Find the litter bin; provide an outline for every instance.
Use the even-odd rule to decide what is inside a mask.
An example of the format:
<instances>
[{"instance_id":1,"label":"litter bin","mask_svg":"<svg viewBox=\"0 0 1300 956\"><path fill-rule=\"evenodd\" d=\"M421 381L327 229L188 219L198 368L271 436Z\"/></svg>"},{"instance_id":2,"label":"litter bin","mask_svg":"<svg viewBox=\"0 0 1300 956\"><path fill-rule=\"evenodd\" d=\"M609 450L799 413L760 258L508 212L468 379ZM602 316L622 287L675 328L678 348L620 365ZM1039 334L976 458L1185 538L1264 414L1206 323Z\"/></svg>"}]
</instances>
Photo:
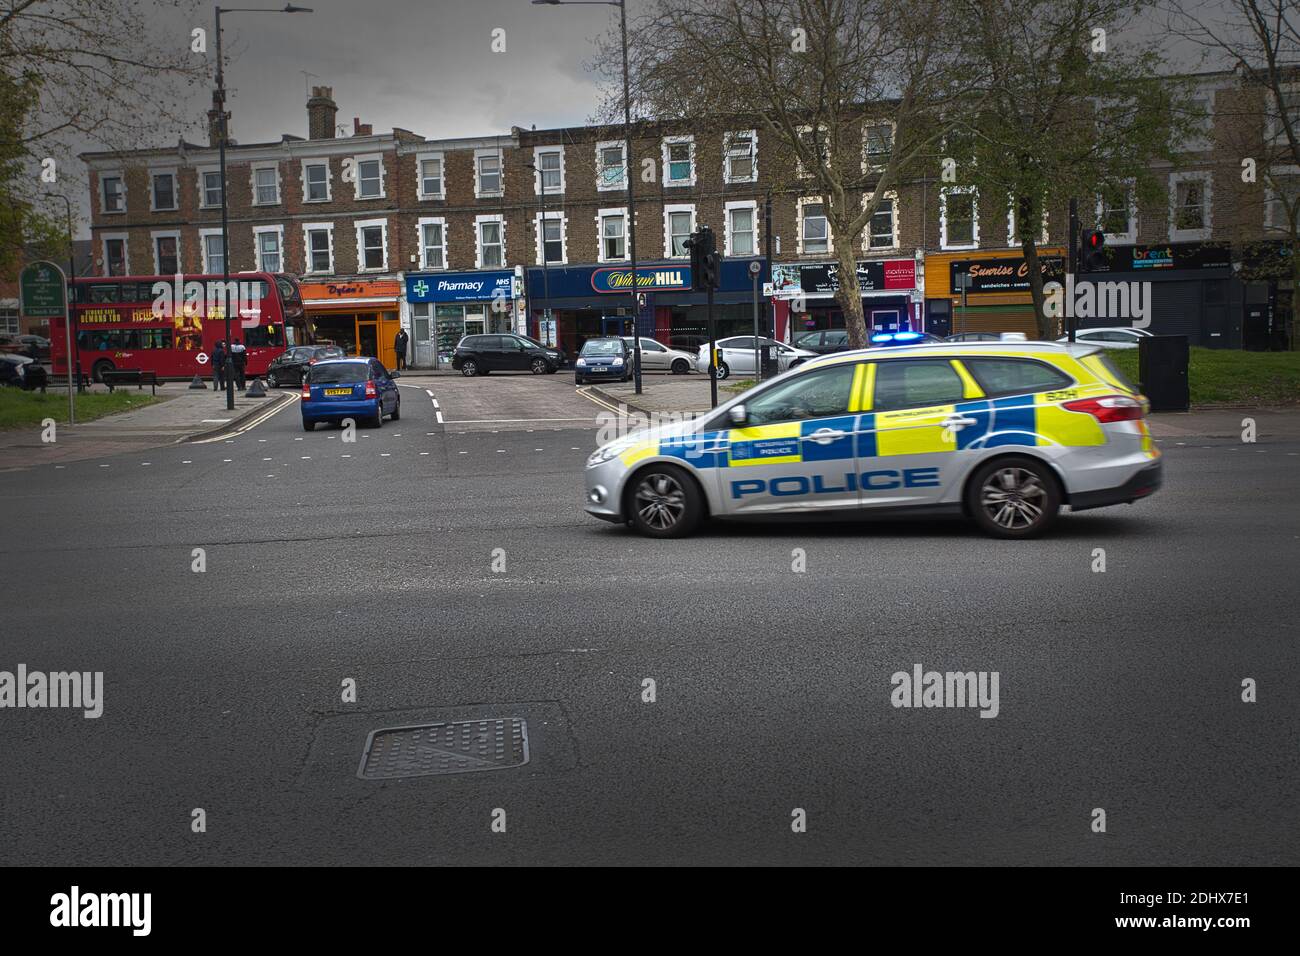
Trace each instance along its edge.
<instances>
[{"instance_id":1,"label":"litter bin","mask_svg":"<svg viewBox=\"0 0 1300 956\"><path fill-rule=\"evenodd\" d=\"M772 378L779 374L778 361L776 357L774 347L769 345L760 348L761 376L764 381Z\"/></svg>"},{"instance_id":2,"label":"litter bin","mask_svg":"<svg viewBox=\"0 0 1300 956\"><path fill-rule=\"evenodd\" d=\"M25 366L23 378L22 389L31 391L40 390L44 392L46 388L48 379L47 374L43 366L35 361Z\"/></svg>"},{"instance_id":3,"label":"litter bin","mask_svg":"<svg viewBox=\"0 0 1300 956\"><path fill-rule=\"evenodd\" d=\"M1188 411L1190 404L1189 381L1189 349L1187 336L1175 335L1144 336L1139 339L1139 378L1142 391L1149 401L1152 411Z\"/></svg>"}]
</instances>

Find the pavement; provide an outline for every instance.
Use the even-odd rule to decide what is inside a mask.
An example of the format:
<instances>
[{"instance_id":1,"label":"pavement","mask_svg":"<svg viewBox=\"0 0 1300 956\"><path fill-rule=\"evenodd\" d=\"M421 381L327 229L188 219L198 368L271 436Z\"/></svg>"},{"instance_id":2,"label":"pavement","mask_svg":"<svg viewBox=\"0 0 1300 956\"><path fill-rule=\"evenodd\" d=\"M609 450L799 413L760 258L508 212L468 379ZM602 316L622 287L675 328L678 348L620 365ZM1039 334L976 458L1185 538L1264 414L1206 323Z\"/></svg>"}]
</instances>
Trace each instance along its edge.
<instances>
[{"instance_id":1,"label":"pavement","mask_svg":"<svg viewBox=\"0 0 1300 956\"><path fill-rule=\"evenodd\" d=\"M690 540L655 542L582 512L582 462L596 444L601 411L564 376L402 379L402 419L379 428L301 430L292 406L233 436L0 473L0 495L26 531L0 540L9 603L0 669L103 671L103 716L68 710L0 709L0 863L33 865L426 864L712 864L1293 865L1300 863L1294 808L1300 784L1300 643L1295 614L1300 442L1260 428L1259 441L1165 439L1166 486L1139 504L1064 516L1052 535L1029 543L990 540L960 521L712 524ZM526 719L530 760L510 769L376 781L357 775L370 732L413 724L497 717ZM894 708L892 675L922 669L997 672L1000 710ZM1241 701L1244 680L1258 682L1258 703ZM807 833L791 832L794 809L807 812ZM1107 811L1106 833L1091 831L1095 807ZM194 809L205 811L206 831L192 830Z\"/></svg>"},{"instance_id":2,"label":"pavement","mask_svg":"<svg viewBox=\"0 0 1300 956\"><path fill-rule=\"evenodd\" d=\"M180 442L204 440L242 427L270 408L276 408L296 397L287 390L269 389L265 398L248 398L241 392L235 392L235 410L227 410L225 393L212 390L190 390L186 383L167 383L157 388L158 402L133 411L116 414L73 425L59 424L53 442L44 442L41 427L0 430L0 471L19 469L54 463L63 463L152 448ZM94 385L91 391L108 391L104 386Z\"/></svg>"}]
</instances>

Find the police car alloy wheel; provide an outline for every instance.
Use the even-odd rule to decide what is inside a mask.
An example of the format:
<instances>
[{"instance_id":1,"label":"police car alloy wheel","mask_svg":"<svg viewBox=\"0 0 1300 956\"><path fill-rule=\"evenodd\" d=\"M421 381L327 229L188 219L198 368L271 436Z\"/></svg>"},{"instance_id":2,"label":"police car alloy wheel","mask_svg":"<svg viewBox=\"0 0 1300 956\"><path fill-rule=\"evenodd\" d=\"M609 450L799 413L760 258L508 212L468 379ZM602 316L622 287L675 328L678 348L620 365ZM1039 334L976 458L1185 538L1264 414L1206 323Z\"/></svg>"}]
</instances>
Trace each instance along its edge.
<instances>
[{"instance_id":1,"label":"police car alloy wheel","mask_svg":"<svg viewBox=\"0 0 1300 956\"><path fill-rule=\"evenodd\" d=\"M466 360L462 365L461 372L464 377L474 377L478 372L478 368L476 362L472 360Z\"/></svg>"},{"instance_id":2,"label":"police car alloy wheel","mask_svg":"<svg viewBox=\"0 0 1300 956\"><path fill-rule=\"evenodd\" d=\"M628 500L628 514L634 526L642 533L652 537L667 538L686 536L696 528L702 516L701 495L694 481L681 469L671 465L657 465L647 469L636 476Z\"/></svg>"},{"instance_id":3,"label":"police car alloy wheel","mask_svg":"<svg viewBox=\"0 0 1300 956\"><path fill-rule=\"evenodd\" d=\"M1060 495L1055 478L1047 465L1029 458L1017 457L996 460L977 470L969 486L968 506L973 518L982 529L995 536L1010 538L1028 538L1040 533L1055 519L1060 503Z\"/></svg>"}]
</instances>

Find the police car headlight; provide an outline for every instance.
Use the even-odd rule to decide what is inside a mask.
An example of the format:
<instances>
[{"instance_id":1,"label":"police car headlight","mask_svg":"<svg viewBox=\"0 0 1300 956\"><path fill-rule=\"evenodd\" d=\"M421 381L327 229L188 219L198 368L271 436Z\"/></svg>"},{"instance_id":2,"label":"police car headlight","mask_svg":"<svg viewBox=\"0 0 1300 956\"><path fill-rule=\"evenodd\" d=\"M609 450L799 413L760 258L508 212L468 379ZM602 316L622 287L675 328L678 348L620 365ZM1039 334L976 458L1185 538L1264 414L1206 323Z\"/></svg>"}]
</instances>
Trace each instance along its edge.
<instances>
[{"instance_id":1,"label":"police car headlight","mask_svg":"<svg viewBox=\"0 0 1300 956\"><path fill-rule=\"evenodd\" d=\"M591 454L587 460L587 466L592 467L602 464L624 453L638 443L640 439L630 438L621 438L604 445Z\"/></svg>"},{"instance_id":2,"label":"police car headlight","mask_svg":"<svg viewBox=\"0 0 1300 956\"><path fill-rule=\"evenodd\" d=\"M585 367L586 363L585 358L580 357L575 360L575 366L580 367Z\"/></svg>"}]
</instances>

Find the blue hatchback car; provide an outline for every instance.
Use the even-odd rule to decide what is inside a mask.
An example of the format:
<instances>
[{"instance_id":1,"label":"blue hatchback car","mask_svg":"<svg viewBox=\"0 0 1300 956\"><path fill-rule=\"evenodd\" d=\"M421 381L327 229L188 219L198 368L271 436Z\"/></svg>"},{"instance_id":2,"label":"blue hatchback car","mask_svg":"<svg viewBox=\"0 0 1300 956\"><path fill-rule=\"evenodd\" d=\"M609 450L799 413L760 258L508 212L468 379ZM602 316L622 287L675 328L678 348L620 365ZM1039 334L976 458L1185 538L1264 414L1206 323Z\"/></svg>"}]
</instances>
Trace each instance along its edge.
<instances>
[{"instance_id":1,"label":"blue hatchback car","mask_svg":"<svg viewBox=\"0 0 1300 956\"><path fill-rule=\"evenodd\" d=\"M343 358L319 361L310 367L302 384L301 411L304 431L312 431L318 421L340 422L347 418L360 420L374 427L381 427L386 415L396 422L400 417L400 394L395 380L400 373L387 371L376 358Z\"/></svg>"}]
</instances>

